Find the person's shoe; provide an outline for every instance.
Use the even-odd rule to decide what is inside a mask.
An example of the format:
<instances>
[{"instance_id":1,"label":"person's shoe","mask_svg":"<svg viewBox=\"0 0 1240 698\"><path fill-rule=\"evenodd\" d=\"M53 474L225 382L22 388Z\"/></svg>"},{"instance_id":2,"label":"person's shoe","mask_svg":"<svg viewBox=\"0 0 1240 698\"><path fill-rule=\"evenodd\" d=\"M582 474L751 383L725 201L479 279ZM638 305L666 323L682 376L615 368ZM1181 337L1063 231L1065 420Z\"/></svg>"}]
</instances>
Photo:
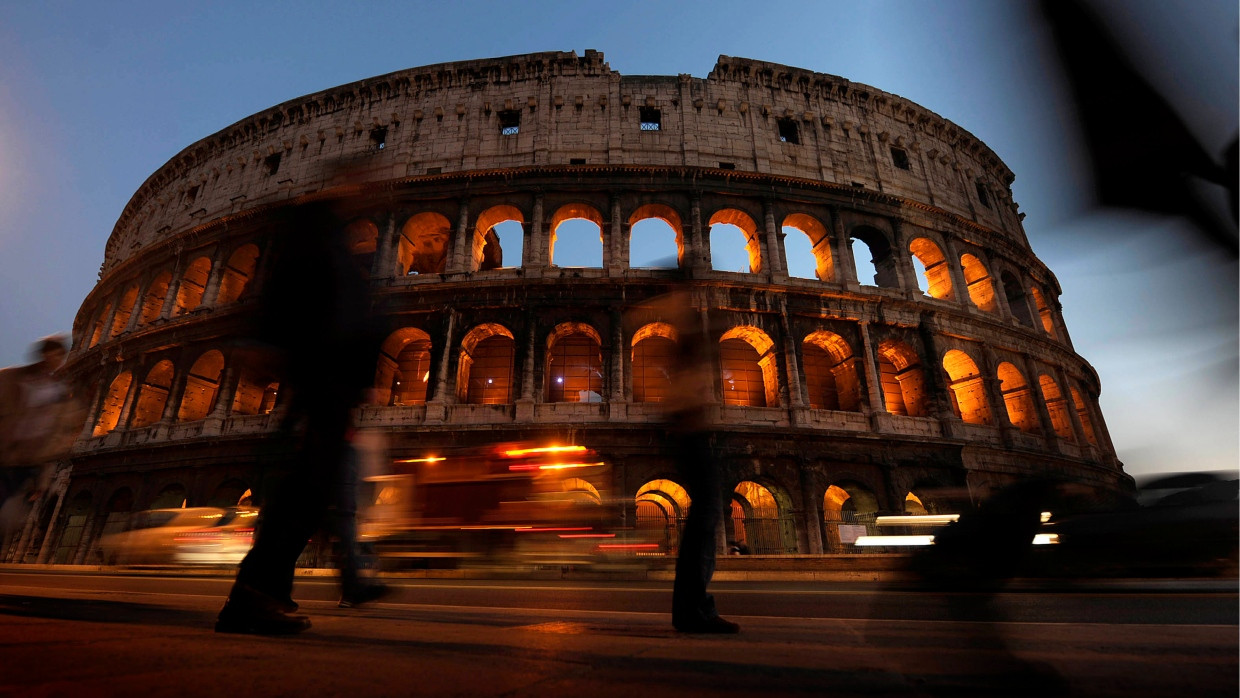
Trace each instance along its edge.
<instances>
[{"instance_id":1,"label":"person's shoe","mask_svg":"<svg viewBox=\"0 0 1240 698\"><path fill-rule=\"evenodd\" d=\"M292 615L281 611L277 608L259 608L229 599L219 614L215 627L215 632L263 635L288 635L300 633L311 627L309 617L302 615Z\"/></svg>"},{"instance_id":2,"label":"person's shoe","mask_svg":"<svg viewBox=\"0 0 1240 698\"><path fill-rule=\"evenodd\" d=\"M679 632L697 634L739 634L739 624L724 619L718 616L708 618L702 618L685 621L674 622L675 629Z\"/></svg>"},{"instance_id":3,"label":"person's shoe","mask_svg":"<svg viewBox=\"0 0 1240 698\"><path fill-rule=\"evenodd\" d=\"M296 613L299 609L299 604L291 599L291 597L277 602L279 610L287 614L291 614Z\"/></svg>"},{"instance_id":4,"label":"person's shoe","mask_svg":"<svg viewBox=\"0 0 1240 698\"><path fill-rule=\"evenodd\" d=\"M390 586L382 583L369 583L343 593L337 607L342 608L352 608L381 599L391 594L393 590Z\"/></svg>"}]
</instances>

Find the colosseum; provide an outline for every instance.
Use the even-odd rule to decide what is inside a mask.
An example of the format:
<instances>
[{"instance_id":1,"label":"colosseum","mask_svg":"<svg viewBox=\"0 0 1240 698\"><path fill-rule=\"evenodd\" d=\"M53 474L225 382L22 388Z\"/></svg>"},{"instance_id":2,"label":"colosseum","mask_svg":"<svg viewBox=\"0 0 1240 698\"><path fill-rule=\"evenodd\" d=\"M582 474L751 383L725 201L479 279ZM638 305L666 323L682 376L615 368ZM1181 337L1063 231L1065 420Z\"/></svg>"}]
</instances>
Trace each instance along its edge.
<instances>
[{"instance_id":1,"label":"colosseum","mask_svg":"<svg viewBox=\"0 0 1240 698\"><path fill-rule=\"evenodd\" d=\"M389 333L374 373L375 401L356 410L357 425L386 432L392 459L414 459L475 444L514 441L583 444L606 457L609 481L579 485L621 498L625 518L636 525L673 530L690 503L665 452L661 402L671 389L667 368L677 337L653 299L682 287L714 333L713 445L732 510L725 535L756 554L839 553L851 549L840 527L872 524L875 514L949 510L945 490L977 499L1020 476L1061 473L1110 492L1128 486L1098 407L1098 375L1073 347L1061 315L1057 280L1032 251L1009 187L1015 176L989 148L961 127L903 98L840 77L723 55L708 76L622 76L590 50L533 54L414 68L326 90L265 109L187 147L145 180L124 209L107 244L100 279L76 316L67 373L89 399L90 414L55 502L44 509L43 561L91 563L100 534L125 527L132 512L167 506L230 505L251 494L261 504L282 404L278 376L248 364L229 339L256 311L272 241L287 235L275 213L289 204L328 201L350 221L339 232L370 275L372 300Z\"/></svg>"}]
</instances>

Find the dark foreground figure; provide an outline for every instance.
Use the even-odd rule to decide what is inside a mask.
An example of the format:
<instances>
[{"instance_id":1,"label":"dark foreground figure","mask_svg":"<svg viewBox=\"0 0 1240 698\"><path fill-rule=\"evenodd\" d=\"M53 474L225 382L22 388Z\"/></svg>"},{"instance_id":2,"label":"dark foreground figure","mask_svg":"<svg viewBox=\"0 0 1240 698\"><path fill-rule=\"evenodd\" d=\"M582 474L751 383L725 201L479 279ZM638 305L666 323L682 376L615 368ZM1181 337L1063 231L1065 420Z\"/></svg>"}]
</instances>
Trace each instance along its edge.
<instances>
[{"instance_id":1,"label":"dark foreground figure","mask_svg":"<svg viewBox=\"0 0 1240 698\"><path fill-rule=\"evenodd\" d=\"M292 439L295 457L283 477L265 501L253 548L242 562L234 585L217 621L216 632L283 634L300 632L311 626L308 617L294 614L298 607L291 599L295 563L309 539L322 525L329 506L336 505L334 525L340 544L342 607L371 601L387 593L386 586L364 580L357 574L352 509L342 502L355 497L348 435L353 407L358 404L371 380L379 344L379 332L370 312L366 277L340 237L343 227L326 206L312 205L289 209L284 218L285 230L272 255L273 268L262 291L260 326L253 330L263 352L274 354L282 369L282 391L289 399L283 439Z\"/></svg>"}]
</instances>

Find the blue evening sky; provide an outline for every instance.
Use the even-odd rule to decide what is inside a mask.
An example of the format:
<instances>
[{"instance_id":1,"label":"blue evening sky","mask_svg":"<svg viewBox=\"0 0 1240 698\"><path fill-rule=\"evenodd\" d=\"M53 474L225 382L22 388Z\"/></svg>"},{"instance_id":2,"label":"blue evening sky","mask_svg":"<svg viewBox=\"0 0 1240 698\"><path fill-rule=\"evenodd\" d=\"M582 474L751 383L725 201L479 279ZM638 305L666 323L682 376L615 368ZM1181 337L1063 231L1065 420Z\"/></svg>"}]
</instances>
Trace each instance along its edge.
<instances>
[{"instance_id":1,"label":"blue evening sky","mask_svg":"<svg viewBox=\"0 0 1240 698\"><path fill-rule=\"evenodd\" d=\"M1035 5L987 0L802 2L715 0L708 2L274 2L0 2L0 365L23 362L31 339L68 330L80 303L95 283L106 239L128 199L146 177L184 147L250 114L291 98L379 74L432 63L551 50L599 49L620 73L706 76L720 53L760 59L842 76L906 97L966 128L990 146L1017 175L1014 188L1034 250L1059 277L1066 322L1077 350L1098 369L1103 385L1101 404L1115 444L1130 473L1237 467L1237 264L1214 250L1201 247L1178 220L1086 208L1087 175L1077 155L1080 144ZM1168 3L1098 0L1117 34L1149 51L1140 61L1212 153L1218 153L1237 131L1237 4L1228 0Z\"/></svg>"}]
</instances>

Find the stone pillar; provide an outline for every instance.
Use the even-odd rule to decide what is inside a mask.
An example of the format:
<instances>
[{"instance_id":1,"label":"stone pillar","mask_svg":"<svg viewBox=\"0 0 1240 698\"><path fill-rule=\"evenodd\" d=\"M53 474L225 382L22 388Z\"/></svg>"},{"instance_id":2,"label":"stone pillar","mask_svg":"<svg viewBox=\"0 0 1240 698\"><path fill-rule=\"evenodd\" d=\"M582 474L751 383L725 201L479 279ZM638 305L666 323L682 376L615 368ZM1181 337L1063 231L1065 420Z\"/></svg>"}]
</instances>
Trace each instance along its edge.
<instances>
[{"instance_id":1,"label":"stone pillar","mask_svg":"<svg viewBox=\"0 0 1240 698\"><path fill-rule=\"evenodd\" d=\"M183 280L183 262L180 249L178 251L176 261L173 267L166 296L158 318L161 320L166 320L170 318L175 307L180 285Z\"/></svg>"},{"instance_id":2,"label":"stone pillar","mask_svg":"<svg viewBox=\"0 0 1240 698\"><path fill-rule=\"evenodd\" d=\"M1073 401L1071 391L1071 385L1066 374L1061 367L1056 366L1053 370L1054 376L1059 385L1062 398L1071 423L1076 444L1083 450L1093 447L1088 440Z\"/></svg>"},{"instance_id":3,"label":"stone pillar","mask_svg":"<svg viewBox=\"0 0 1240 698\"><path fill-rule=\"evenodd\" d=\"M469 199L462 199L459 204L457 225L453 232L451 248L452 252L451 261L446 266L447 273L451 274L472 271L472 257L473 237L470 233L469 226Z\"/></svg>"},{"instance_id":4,"label":"stone pillar","mask_svg":"<svg viewBox=\"0 0 1240 698\"><path fill-rule=\"evenodd\" d=\"M544 265L541 252L545 236L544 225L544 198L541 192L535 195L533 207L532 218L523 247L523 263L527 277L532 272L537 276Z\"/></svg>"},{"instance_id":5,"label":"stone pillar","mask_svg":"<svg viewBox=\"0 0 1240 698\"><path fill-rule=\"evenodd\" d=\"M523 364L521 391L520 398L531 402L535 401L535 361L537 338L537 327L536 316L531 308L527 313L524 337L526 348Z\"/></svg>"},{"instance_id":6,"label":"stone pillar","mask_svg":"<svg viewBox=\"0 0 1240 698\"><path fill-rule=\"evenodd\" d=\"M950 388L943 380L943 368L937 341L934 317L933 313L923 313L919 322L918 331L931 365L922 367L929 399L930 415L941 421L955 419L948 395ZM948 433L948 427L944 424L944 434Z\"/></svg>"},{"instance_id":7,"label":"stone pillar","mask_svg":"<svg viewBox=\"0 0 1240 698\"><path fill-rule=\"evenodd\" d=\"M67 493L71 468L66 468L59 471L55 481L50 490L56 496L56 502L49 520L48 527L44 534L39 553L36 562L40 564L46 564L53 551L51 541L54 540L60 513Z\"/></svg>"},{"instance_id":8,"label":"stone pillar","mask_svg":"<svg viewBox=\"0 0 1240 698\"><path fill-rule=\"evenodd\" d=\"M869 321L863 320L859 322L859 327L862 341L866 383L867 408L866 413L872 418L877 414L886 412L885 402L881 393L881 387L876 355L869 334Z\"/></svg>"},{"instance_id":9,"label":"stone pillar","mask_svg":"<svg viewBox=\"0 0 1240 698\"><path fill-rule=\"evenodd\" d=\"M95 427L99 419L100 411L108 393L109 385L100 384L97 391L88 407L87 418L82 430L77 439L81 440L92 438Z\"/></svg>"},{"instance_id":10,"label":"stone pillar","mask_svg":"<svg viewBox=\"0 0 1240 698\"><path fill-rule=\"evenodd\" d=\"M99 344L105 343L112 337L111 330L123 291L119 291L116 295L114 299L109 305L108 313L101 326Z\"/></svg>"},{"instance_id":11,"label":"stone pillar","mask_svg":"<svg viewBox=\"0 0 1240 698\"><path fill-rule=\"evenodd\" d=\"M129 424L131 413L141 387L141 380L144 376L139 376L136 371L130 370L131 378L130 387L122 404L121 410L118 416L116 431L127 429Z\"/></svg>"},{"instance_id":12,"label":"stone pillar","mask_svg":"<svg viewBox=\"0 0 1240 698\"><path fill-rule=\"evenodd\" d=\"M799 368L798 353L797 349L799 344L793 336L788 318L787 306L785 297L779 296L780 323L785 357L787 403L792 423L796 423L795 414L797 409L805 409L806 403L802 386L802 378Z\"/></svg>"},{"instance_id":13,"label":"stone pillar","mask_svg":"<svg viewBox=\"0 0 1240 698\"><path fill-rule=\"evenodd\" d=\"M428 404L454 404L458 398L455 390L450 390L448 384L448 375L454 347L456 326L458 315L457 311L453 309L448 309L446 326L442 346L441 359L437 368L433 394Z\"/></svg>"},{"instance_id":14,"label":"stone pillar","mask_svg":"<svg viewBox=\"0 0 1240 698\"><path fill-rule=\"evenodd\" d=\"M140 318L142 314L142 310L146 293L149 292L149 285L150 281L149 279L146 288L139 286L138 293L134 303L132 307L128 321L122 331L124 333L129 333L136 329Z\"/></svg>"},{"instance_id":15,"label":"stone pillar","mask_svg":"<svg viewBox=\"0 0 1240 698\"><path fill-rule=\"evenodd\" d=\"M985 394L991 405L992 420L999 429L1005 442L1010 445L1012 440L1011 433L1015 428L1009 418L1006 404L997 375L997 368L998 362L996 354L988 345L983 345L983 357L982 378Z\"/></svg>"},{"instance_id":16,"label":"stone pillar","mask_svg":"<svg viewBox=\"0 0 1240 698\"><path fill-rule=\"evenodd\" d=\"M960 259L961 253L955 247L952 240L945 235L943 241L944 247L943 252L953 287L953 296L957 302L967 307L974 307L964 277Z\"/></svg>"},{"instance_id":17,"label":"stone pillar","mask_svg":"<svg viewBox=\"0 0 1240 698\"><path fill-rule=\"evenodd\" d=\"M199 307L212 308L216 307L219 291L226 264L225 249L221 244L212 256L211 266L201 303Z\"/></svg>"},{"instance_id":18,"label":"stone pillar","mask_svg":"<svg viewBox=\"0 0 1240 698\"><path fill-rule=\"evenodd\" d=\"M1036 365L1027 354L1021 354L1021 363L1027 377L1031 399L1038 413L1040 429L1050 451L1058 451L1058 436L1055 430L1042 390Z\"/></svg>"},{"instance_id":19,"label":"stone pillar","mask_svg":"<svg viewBox=\"0 0 1240 698\"><path fill-rule=\"evenodd\" d=\"M821 509L821 504L817 497L812 478L807 468L807 464L799 460L798 464L803 516L802 527L806 534L807 550L808 554L820 554L824 553L823 536L823 515Z\"/></svg>"},{"instance_id":20,"label":"stone pillar","mask_svg":"<svg viewBox=\"0 0 1240 698\"><path fill-rule=\"evenodd\" d=\"M210 411L204 419L203 434L220 433L231 407L239 380L239 373L235 368L231 359L226 362L218 383L214 403Z\"/></svg>"},{"instance_id":21,"label":"stone pillar","mask_svg":"<svg viewBox=\"0 0 1240 698\"><path fill-rule=\"evenodd\" d=\"M782 242L782 235L776 225L772 202L768 200L763 200L763 214L765 233L764 237L765 243L764 257L767 264L766 275L772 282L787 281L786 264L786 259Z\"/></svg>"},{"instance_id":22,"label":"stone pillar","mask_svg":"<svg viewBox=\"0 0 1240 698\"><path fill-rule=\"evenodd\" d=\"M389 212L386 216L386 220L383 228L380 232L377 243L377 249L371 271L371 279L383 280L395 278L396 274L395 266L400 236L396 223L396 214Z\"/></svg>"},{"instance_id":23,"label":"stone pillar","mask_svg":"<svg viewBox=\"0 0 1240 698\"><path fill-rule=\"evenodd\" d=\"M916 279L916 270L912 262L903 222L899 218L891 217L890 221L893 237L893 246L892 253L895 264L894 265L901 288L912 298L917 298L922 295Z\"/></svg>"},{"instance_id":24,"label":"stone pillar","mask_svg":"<svg viewBox=\"0 0 1240 698\"><path fill-rule=\"evenodd\" d=\"M699 193L695 192L691 196L690 209L690 242L686 253L692 252L693 256L686 260L686 265L693 274L700 274L711 270L711 252L709 243L708 234L704 229L701 213L701 201Z\"/></svg>"},{"instance_id":25,"label":"stone pillar","mask_svg":"<svg viewBox=\"0 0 1240 698\"><path fill-rule=\"evenodd\" d=\"M856 271L856 267L848 237L844 228L839 207L829 207L831 232L835 248L836 270L837 280L842 284L854 288L859 285Z\"/></svg>"},{"instance_id":26,"label":"stone pillar","mask_svg":"<svg viewBox=\"0 0 1240 698\"><path fill-rule=\"evenodd\" d=\"M610 220L608 244L604 246L604 255L603 266L609 277L622 276L629 264L628 226L622 219L621 201L619 195L613 193L610 198L609 216Z\"/></svg>"},{"instance_id":27,"label":"stone pillar","mask_svg":"<svg viewBox=\"0 0 1240 698\"><path fill-rule=\"evenodd\" d=\"M625 382L624 363L625 345L621 311L619 307L614 307L609 310L610 330L610 352L608 390L608 403L624 403L624 386Z\"/></svg>"},{"instance_id":28,"label":"stone pillar","mask_svg":"<svg viewBox=\"0 0 1240 698\"><path fill-rule=\"evenodd\" d=\"M160 422L165 427L175 423L179 409L180 403L186 387L188 379L188 369L180 372L174 371L174 377Z\"/></svg>"}]
</instances>

